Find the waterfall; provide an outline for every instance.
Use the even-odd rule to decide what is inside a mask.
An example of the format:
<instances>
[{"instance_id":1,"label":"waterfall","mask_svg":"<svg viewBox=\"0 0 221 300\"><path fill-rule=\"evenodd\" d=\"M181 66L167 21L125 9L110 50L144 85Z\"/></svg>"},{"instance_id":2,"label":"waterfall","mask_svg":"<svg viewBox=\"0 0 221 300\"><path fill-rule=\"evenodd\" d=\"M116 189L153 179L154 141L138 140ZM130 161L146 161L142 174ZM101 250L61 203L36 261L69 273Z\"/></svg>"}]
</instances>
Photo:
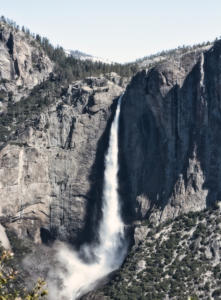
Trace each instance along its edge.
<instances>
[{"instance_id":1,"label":"waterfall","mask_svg":"<svg viewBox=\"0 0 221 300\"><path fill-rule=\"evenodd\" d=\"M63 284L58 288L52 278L52 273L49 282L49 299L72 300L77 299L94 288L100 280L106 276L111 272L119 268L122 263L127 251L127 243L124 234L124 225L121 218L118 191L118 132L120 111L122 96L118 100L117 108L114 119L111 126L108 149L105 158L104 182L102 208L102 218L98 229L99 243L90 245L83 245L78 254L62 243L59 247L57 259L58 266L53 272L58 272ZM82 255L87 258L87 263L82 259ZM94 260L91 262L91 257Z\"/></svg>"}]
</instances>

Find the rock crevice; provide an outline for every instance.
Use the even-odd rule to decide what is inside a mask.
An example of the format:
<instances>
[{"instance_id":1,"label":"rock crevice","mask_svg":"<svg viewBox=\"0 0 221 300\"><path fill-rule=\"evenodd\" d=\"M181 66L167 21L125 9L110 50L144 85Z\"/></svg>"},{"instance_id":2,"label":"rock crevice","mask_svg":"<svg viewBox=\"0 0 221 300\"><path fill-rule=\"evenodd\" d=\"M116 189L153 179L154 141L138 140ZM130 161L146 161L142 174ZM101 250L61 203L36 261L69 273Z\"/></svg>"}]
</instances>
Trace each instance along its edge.
<instances>
[{"instance_id":1,"label":"rock crevice","mask_svg":"<svg viewBox=\"0 0 221 300\"><path fill-rule=\"evenodd\" d=\"M213 47L199 56L198 62L187 72L180 67L171 66L171 62L166 62L146 72L142 71L134 77L125 94L122 106L120 142L121 169L120 167L121 192L126 220L130 221L131 217L136 218L144 215L157 223L169 218L173 218L182 213L201 210L220 200L221 162L221 138L220 89L221 43L217 42ZM142 205L139 203L142 198ZM182 84L178 84L179 80Z\"/></svg>"}]
</instances>

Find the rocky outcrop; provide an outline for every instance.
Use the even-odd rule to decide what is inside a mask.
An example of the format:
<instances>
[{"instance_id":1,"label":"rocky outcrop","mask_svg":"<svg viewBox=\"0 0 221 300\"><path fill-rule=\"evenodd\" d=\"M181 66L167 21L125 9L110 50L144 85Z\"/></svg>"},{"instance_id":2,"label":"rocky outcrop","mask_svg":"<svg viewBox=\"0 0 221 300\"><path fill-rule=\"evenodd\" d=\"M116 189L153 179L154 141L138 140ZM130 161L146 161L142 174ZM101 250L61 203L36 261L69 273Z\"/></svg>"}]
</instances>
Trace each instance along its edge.
<instances>
[{"instance_id":1,"label":"rocky outcrop","mask_svg":"<svg viewBox=\"0 0 221 300\"><path fill-rule=\"evenodd\" d=\"M39 44L32 36L20 31L5 23L0 22L0 112L7 111L8 102L18 102L22 97L26 97L34 87L48 78L53 69L53 64L44 52Z\"/></svg>"},{"instance_id":2,"label":"rocky outcrop","mask_svg":"<svg viewBox=\"0 0 221 300\"><path fill-rule=\"evenodd\" d=\"M102 160L106 145L104 134L109 119L115 106L115 101L123 91L123 88L116 84L117 75L112 74L107 77L94 78L92 77L72 83L67 90L63 91L63 95L54 99L54 102L47 106L18 127L16 131L4 145L0 153L0 199L1 223L9 229L15 231L20 238L29 237L38 243L42 240L46 242L51 239L57 237L64 240L75 239L78 233L85 225L85 219L90 224L92 217L96 218L95 197L97 201L102 178L103 164ZM93 209L93 216L89 214Z\"/></svg>"},{"instance_id":3,"label":"rocky outcrop","mask_svg":"<svg viewBox=\"0 0 221 300\"><path fill-rule=\"evenodd\" d=\"M10 249L10 243L8 239L7 234L6 235L4 227L0 224L0 240L1 246L2 246L6 249Z\"/></svg>"},{"instance_id":4,"label":"rocky outcrop","mask_svg":"<svg viewBox=\"0 0 221 300\"><path fill-rule=\"evenodd\" d=\"M182 213L202 210L216 202L221 200L221 122L220 102L221 84L220 74L221 62L221 42L216 42L214 47L199 55L198 61L192 61L187 68L184 58L178 63L165 62L148 71L142 71L134 77L126 92L122 102L120 142L120 184L125 218L128 222L132 219L149 217L153 222L160 222L169 218L173 218Z\"/></svg>"}]
</instances>

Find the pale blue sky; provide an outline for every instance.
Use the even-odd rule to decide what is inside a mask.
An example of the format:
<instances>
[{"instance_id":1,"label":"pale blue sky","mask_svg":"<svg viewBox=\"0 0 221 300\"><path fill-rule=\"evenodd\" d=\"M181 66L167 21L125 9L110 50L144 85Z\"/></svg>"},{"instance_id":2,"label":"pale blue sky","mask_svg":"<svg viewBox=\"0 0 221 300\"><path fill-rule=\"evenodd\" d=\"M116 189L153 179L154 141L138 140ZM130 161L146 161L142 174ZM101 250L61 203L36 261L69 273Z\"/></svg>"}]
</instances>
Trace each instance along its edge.
<instances>
[{"instance_id":1,"label":"pale blue sky","mask_svg":"<svg viewBox=\"0 0 221 300\"><path fill-rule=\"evenodd\" d=\"M0 0L0 14L14 20L17 24L26 26L33 32L49 38L51 42L55 45L59 44L66 49L77 49L93 55L110 59L114 61L123 62L131 61L136 59L159 51L176 47L185 44L192 44L213 39L221 35L221 0L117 0L81 0L77 1L73 0Z\"/></svg>"}]
</instances>

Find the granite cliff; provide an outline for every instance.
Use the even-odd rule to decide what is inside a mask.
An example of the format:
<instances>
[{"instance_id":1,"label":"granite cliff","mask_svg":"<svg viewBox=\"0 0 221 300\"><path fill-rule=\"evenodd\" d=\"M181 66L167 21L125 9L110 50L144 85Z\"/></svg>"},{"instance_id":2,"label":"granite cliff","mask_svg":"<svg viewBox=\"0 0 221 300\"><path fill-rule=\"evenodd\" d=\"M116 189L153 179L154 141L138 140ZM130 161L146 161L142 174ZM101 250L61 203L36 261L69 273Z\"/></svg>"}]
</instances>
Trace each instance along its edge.
<instances>
[{"instance_id":1,"label":"granite cliff","mask_svg":"<svg viewBox=\"0 0 221 300\"><path fill-rule=\"evenodd\" d=\"M182 56L176 61L165 61L148 70L141 71L134 77L126 90L122 104L120 130L120 191L122 202L122 211L126 222L130 223L134 221L134 243L123 265L112 277L109 283L102 288L88 294L82 298L98 300L105 299L133 300L138 299L220 299L221 292L220 285L221 272L220 257L221 253L220 228L221 201L220 196L220 156L221 152L220 135L220 88L221 44L218 40L214 46L197 53L189 53Z\"/></svg>"},{"instance_id":2,"label":"granite cliff","mask_svg":"<svg viewBox=\"0 0 221 300\"><path fill-rule=\"evenodd\" d=\"M20 238L28 237L39 243L42 237L44 242L55 237L63 239L74 239L79 229L82 229L85 218L87 202L89 201L92 181L101 181L100 175L94 178L92 171L97 155L102 159L102 153L97 154L97 144L104 132L110 115L112 102L122 93L122 88L104 77L99 78L91 78L71 84L65 94L41 112L31 117L25 124L21 124L15 133L11 133L9 140L3 146L1 152L1 201L1 220L7 226L15 229Z\"/></svg>"},{"instance_id":3,"label":"granite cliff","mask_svg":"<svg viewBox=\"0 0 221 300\"><path fill-rule=\"evenodd\" d=\"M53 69L53 63L44 52L34 38L24 32L14 28L6 23L0 22L0 100L1 98L0 112L7 110L8 102L17 102L23 97L27 96L34 87L48 78Z\"/></svg>"},{"instance_id":4,"label":"granite cliff","mask_svg":"<svg viewBox=\"0 0 221 300\"><path fill-rule=\"evenodd\" d=\"M190 54L183 55L178 62L168 61L148 70L139 72L132 80L126 91L122 106L120 139L121 157L120 184L122 197L125 207L123 211L129 213L127 217L136 215L136 219L149 217L153 222L158 223L177 216L182 213L202 210L220 200L220 183L221 177L220 156L221 150L220 137L220 89L221 43L217 42L214 46L200 53L196 57L194 53ZM131 210L126 209L126 204Z\"/></svg>"},{"instance_id":5,"label":"granite cliff","mask_svg":"<svg viewBox=\"0 0 221 300\"><path fill-rule=\"evenodd\" d=\"M0 171L1 193L0 200L1 224L5 226L8 231L14 231L19 238L27 238L32 240L36 243L47 242L56 238L64 240L76 240L77 235L85 226L89 229L96 220L92 220L92 211L97 208L102 187L103 158L107 141L108 129L111 119L111 114L115 107L116 100L122 93L126 83L116 73L110 73L106 76L92 77L72 82L68 85L61 81L54 70L54 62L51 61L37 41L31 36L4 23L1 25L0 44L1 49L0 66L0 89L2 97L1 101L2 107L0 126L0 142L1 146L0 157Z\"/></svg>"}]
</instances>

